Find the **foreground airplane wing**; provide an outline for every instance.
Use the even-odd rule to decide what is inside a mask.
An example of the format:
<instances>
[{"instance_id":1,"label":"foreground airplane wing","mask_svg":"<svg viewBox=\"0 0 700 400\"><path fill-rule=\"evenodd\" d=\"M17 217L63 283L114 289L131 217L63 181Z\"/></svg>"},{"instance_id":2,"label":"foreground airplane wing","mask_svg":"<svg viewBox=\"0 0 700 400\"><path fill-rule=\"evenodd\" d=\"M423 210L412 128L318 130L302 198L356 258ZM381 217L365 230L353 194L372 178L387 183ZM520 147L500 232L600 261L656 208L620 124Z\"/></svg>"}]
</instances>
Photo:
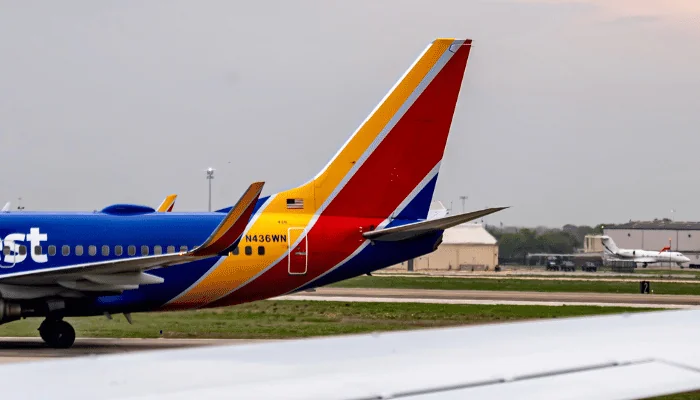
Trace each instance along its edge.
<instances>
[{"instance_id":1,"label":"foreground airplane wing","mask_svg":"<svg viewBox=\"0 0 700 400\"><path fill-rule=\"evenodd\" d=\"M251 216L263 186L263 182L256 182L251 185L210 236L203 244L187 252L172 253L134 258L88 263L55 268L48 268L31 271L4 274L0 278L0 283L5 293L14 293L11 285L26 285L16 292L18 297L24 293L28 296L34 295L26 286L47 285L59 285L53 289L65 288L80 291L117 291L137 288L140 284L161 283L163 279L143 272L147 270L224 254L237 245Z\"/></svg>"},{"instance_id":2,"label":"foreground airplane wing","mask_svg":"<svg viewBox=\"0 0 700 400\"><path fill-rule=\"evenodd\" d=\"M499 207L497 208L490 208L463 214L456 215L442 218L429 219L424 221L383 229L379 229L363 233L363 236L368 239L378 241L396 241L403 240L440 230L443 230L502 210L509 207Z\"/></svg>"},{"instance_id":3,"label":"foreground airplane wing","mask_svg":"<svg viewBox=\"0 0 700 400\"><path fill-rule=\"evenodd\" d=\"M158 212L171 212L174 206L177 196L176 194L169 194L158 207L156 210Z\"/></svg>"},{"instance_id":4,"label":"foreground airplane wing","mask_svg":"<svg viewBox=\"0 0 700 400\"><path fill-rule=\"evenodd\" d=\"M301 399L348 400L393 398L412 400L461 399L576 400L601 399L638 399L700 389L700 342L696 339L700 326L700 310L650 312L487 325L273 342L269 343L156 351L1 365L0 374L10 384L3 388L3 398L40 399L94 399L97 392L101 399L196 399Z\"/></svg>"}]
</instances>

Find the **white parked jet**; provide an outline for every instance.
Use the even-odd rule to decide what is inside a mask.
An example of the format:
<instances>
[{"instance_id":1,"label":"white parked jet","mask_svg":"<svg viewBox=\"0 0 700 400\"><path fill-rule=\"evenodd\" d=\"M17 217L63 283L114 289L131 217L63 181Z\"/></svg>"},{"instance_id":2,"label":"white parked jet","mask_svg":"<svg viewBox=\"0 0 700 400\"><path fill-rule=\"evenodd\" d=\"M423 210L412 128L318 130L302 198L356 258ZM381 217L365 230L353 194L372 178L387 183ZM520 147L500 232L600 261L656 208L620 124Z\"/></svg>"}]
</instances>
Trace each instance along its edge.
<instances>
[{"instance_id":1,"label":"white parked jet","mask_svg":"<svg viewBox=\"0 0 700 400\"><path fill-rule=\"evenodd\" d=\"M602 246L603 246L605 255L620 260L625 260L643 264L644 267L651 263L668 262L672 262L678 264L679 266L684 263L690 262L690 259L686 256L679 252L666 251L666 247L663 251L653 251L638 249L622 249L618 248L614 241L608 236L601 236Z\"/></svg>"}]
</instances>

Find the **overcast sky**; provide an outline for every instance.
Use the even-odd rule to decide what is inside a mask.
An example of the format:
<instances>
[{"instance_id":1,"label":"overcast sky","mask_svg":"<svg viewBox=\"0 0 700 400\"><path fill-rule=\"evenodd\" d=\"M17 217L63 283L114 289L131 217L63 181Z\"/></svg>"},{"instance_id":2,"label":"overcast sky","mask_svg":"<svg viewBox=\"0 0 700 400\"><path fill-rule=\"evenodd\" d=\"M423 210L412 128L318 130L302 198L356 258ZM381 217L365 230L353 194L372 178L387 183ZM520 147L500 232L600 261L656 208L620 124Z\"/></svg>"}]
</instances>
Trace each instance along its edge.
<instances>
[{"instance_id":1,"label":"overcast sky","mask_svg":"<svg viewBox=\"0 0 700 400\"><path fill-rule=\"evenodd\" d=\"M461 211L460 195L467 195L466 210L502 205L514 207L488 218L486 222L522 225L590 224L672 216L676 219L700 220L700 3L696 1L621 0L539 1L403 0L153 1L15 1L0 2L0 204L21 197L26 209L91 210L122 201L156 206L170 192L179 194L176 211L207 210L207 183L204 170L211 165L217 169L213 192L213 207L232 205L252 180L266 180L265 194L302 184L320 170L429 42L436 37L468 37L474 44L434 198Z\"/></svg>"}]
</instances>

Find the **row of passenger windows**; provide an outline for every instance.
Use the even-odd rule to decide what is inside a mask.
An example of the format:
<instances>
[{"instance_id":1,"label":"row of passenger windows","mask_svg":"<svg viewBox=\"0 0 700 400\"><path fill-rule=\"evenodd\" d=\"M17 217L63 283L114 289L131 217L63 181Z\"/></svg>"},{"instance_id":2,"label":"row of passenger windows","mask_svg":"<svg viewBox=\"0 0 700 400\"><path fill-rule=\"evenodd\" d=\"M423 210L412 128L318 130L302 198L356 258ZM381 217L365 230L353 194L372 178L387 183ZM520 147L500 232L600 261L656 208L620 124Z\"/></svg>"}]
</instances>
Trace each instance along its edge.
<instances>
[{"instance_id":1,"label":"row of passenger windows","mask_svg":"<svg viewBox=\"0 0 700 400\"><path fill-rule=\"evenodd\" d=\"M258 246L257 249L257 254L260 255L264 255L265 253L265 247L263 246ZM245 246L244 251L245 255L252 255L252 247L250 246ZM228 254L230 255L237 255L241 252L237 246L233 251Z\"/></svg>"},{"instance_id":2,"label":"row of passenger windows","mask_svg":"<svg viewBox=\"0 0 700 400\"><path fill-rule=\"evenodd\" d=\"M114 246L114 256L122 256L124 251L123 246L119 245ZM61 254L68 257L71 253L71 246L63 245L61 248ZM101 250L102 256L109 256L111 251L111 247L107 245L102 245ZM142 256L146 256L150 254L150 247L143 244L140 248L140 252ZM82 245L76 245L74 251L75 256L81 256L85 253ZM57 252L57 247L51 244L48 248L48 256L55 256ZM136 246L131 245L127 247L127 252L130 257L136 255ZM88 254L92 256L97 255L97 247L91 244L88 248ZM159 244L153 247L153 255L163 254L163 249ZM34 255L43 255L43 250L42 246L34 246ZM25 255L27 251L26 245L20 245L18 250L20 255ZM251 246L245 246L244 251L245 255L252 255L253 251ZM258 246L257 251L257 255L265 255L265 250L264 246ZM167 246L166 253L176 253L176 246ZM4 255L10 255L10 247L4 246L3 251ZM240 251L237 246L229 255L238 255ZM188 252L188 246L180 246L179 252Z\"/></svg>"}]
</instances>

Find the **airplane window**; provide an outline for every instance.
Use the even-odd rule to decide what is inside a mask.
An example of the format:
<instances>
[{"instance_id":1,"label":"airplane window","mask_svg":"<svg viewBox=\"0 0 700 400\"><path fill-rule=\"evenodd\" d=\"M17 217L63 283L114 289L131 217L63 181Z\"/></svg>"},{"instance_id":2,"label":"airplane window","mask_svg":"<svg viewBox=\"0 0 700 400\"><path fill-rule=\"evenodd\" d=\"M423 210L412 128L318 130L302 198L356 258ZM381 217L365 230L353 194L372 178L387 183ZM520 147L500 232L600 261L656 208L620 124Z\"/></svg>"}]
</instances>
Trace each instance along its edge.
<instances>
[{"instance_id":1,"label":"airplane window","mask_svg":"<svg viewBox=\"0 0 700 400\"><path fill-rule=\"evenodd\" d=\"M102 248L102 255L105 256L109 256L110 252L110 247L106 245L103 245Z\"/></svg>"},{"instance_id":2,"label":"airplane window","mask_svg":"<svg viewBox=\"0 0 700 400\"><path fill-rule=\"evenodd\" d=\"M55 256L57 251L56 246L54 245L50 245L48 248L48 252L49 256Z\"/></svg>"},{"instance_id":3,"label":"airplane window","mask_svg":"<svg viewBox=\"0 0 700 400\"><path fill-rule=\"evenodd\" d=\"M67 256L70 255L70 246L66 245L63 245L62 248L62 254L63 256Z\"/></svg>"},{"instance_id":4,"label":"airplane window","mask_svg":"<svg viewBox=\"0 0 700 400\"><path fill-rule=\"evenodd\" d=\"M115 245L115 255L118 256L122 256L123 252L123 247L121 245L117 245L116 247Z\"/></svg>"},{"instance_id":5,"label":"airplane window","mask_svg":"<svg viewBox=\"0 0 700 400\"><path fill-rule=\"evenodd\" d=\"M264 246L258 246L258 255L263 255L265 254L265 250Z\"/></svg>"},{"instance_id":6,"label":"airplane window","mask_svg":"<svg viewBox=\"0 0 700 400\"><path fill-rule=\"evenodd\" d=\"M252 255L252 247L250 246L246 246L245 249L245 255Z\"/></svg>"},{"instance_id":7,"label":"airplane window","mask_svg":"<svg viewBox=\"0 0 700 400\"><path fill-rule=\"evenodd\" d=\"M141 253L143 256L147 256L149 253L149 247L145 245L142 245L141 248Z\"/></svg>"},{"instance_id":8,"label":"airplane window","mask_svg":"<svg viewBox=\"0 0 700 400\"><path fill-rule=\"evenodd\" d=\"M168 246L167 249L167 253L175 253L175 246Z\"/></svg>"},{"instance_id":9,"label":"airplane window","mask_svg":"<svg viewBox=\"0 0 700 400\"><path fill-rule=\"evenodd\" d=\"M89 255L92 256L96 255L96 246L94 245L89 245L88 250Z\"/></svg>"},{"instance_id":10,"label":"airplane window","mask_svg":"<svg viewBox=\"0 0 700 400\"><path fill-rule=\"evenodd\" d=\"M130 256L134 256L136 253L136 249L134 245L130 245L129 247L128 245L128 255Z\"/></svg>"},{"instance_id":11,"label":"airplane window","mask_svg":"<svg viewBox=\"0 0 700 400\"><path fill-rule=\"evenodd\" d=\"M162 254L162 247L160 245L156 245L155 247L154 245L154 254L157 255Z\"/></svg>"},{"instance_id":12,"label":"airplane window","mask_svg":"<svg viewBox=\"0 0 700 400\"><path fill-rule=\"evenodd\" d=\"M240 251L239 252L239 248L240 247L236 246L233 251L232 254L235 255L239 255Z\"/></svg>"},{"instance_id":13,"label":"airplane window","mask_svg":"<svg viewBox=\"0 0 700 400\"><path fill-rule=\"evenodd\" d=\"M187 252L188 249L187 246L180 246L180 252Z\"/></svg>"},{"instance_id":14,"label":"airplane window","mask_svg":"<svg viewBox=\"0 0 700 400\"><path fill-rule=\"evenodd\" d=\"M36 246L34 246L34 254L37 255L42 255L42 250L43 252L42 246L38 245Z\"/></svg>"},{"instance_id":15,"label":"airplane window","mask_svg":"<svg viewBox=\"0 0 700 400\"><path fill-rule=\"evenodd\" d=\"M24 245L20 245L19 250L19 254L22 255L26 255L27 251L26 246Z\"/></svg>"},{"instance_id":16,"label":"airplane window","mask_svg":"<svg viewBox=\"0 0 700 400\"><path fill-rule=\"evenodd\" d=\"M83 254L83 246L81 245L77 245L75 249L75 255L80 256L84 255Z\"/></svg>"}]
</instances>

